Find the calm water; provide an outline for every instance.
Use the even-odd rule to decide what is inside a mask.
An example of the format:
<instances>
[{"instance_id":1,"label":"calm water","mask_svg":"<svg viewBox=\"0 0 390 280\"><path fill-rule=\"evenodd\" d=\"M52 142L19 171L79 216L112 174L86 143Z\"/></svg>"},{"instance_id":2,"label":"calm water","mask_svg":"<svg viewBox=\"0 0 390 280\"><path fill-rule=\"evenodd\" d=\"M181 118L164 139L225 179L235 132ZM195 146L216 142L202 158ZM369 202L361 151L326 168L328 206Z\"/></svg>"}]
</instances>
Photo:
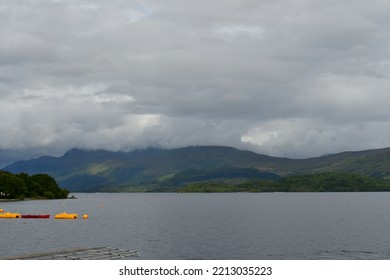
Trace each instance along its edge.
<instances>
[{"instance_id":1,"label":"calm water","mask_svg":"<svg viewBox=\"0 0 390 280\"><path fill-rule=\"evenodd\" d=\"M0 207L7 211L25 213L50 213L52 217L46 220L14 219L0 219L0 259L12 256L79 247L107 246L139 250L142 259L390 259L390 193L279 193L257 194L242 193L236 194L75 194L79 198L75 200L0 202ZM57 213L62 211L75 212L81 216L85 213L89 214L89 220L56 220L52 218Z\"/></svg>"}]
</instances>

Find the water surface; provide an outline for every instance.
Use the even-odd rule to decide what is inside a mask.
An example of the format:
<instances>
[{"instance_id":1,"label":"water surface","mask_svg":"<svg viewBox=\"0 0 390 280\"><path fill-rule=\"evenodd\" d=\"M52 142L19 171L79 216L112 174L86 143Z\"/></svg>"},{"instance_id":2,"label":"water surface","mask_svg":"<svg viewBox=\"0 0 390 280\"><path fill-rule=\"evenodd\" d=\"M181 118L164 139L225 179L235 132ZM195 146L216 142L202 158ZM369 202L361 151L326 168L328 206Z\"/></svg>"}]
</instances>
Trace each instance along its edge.
<instances>
[{"instance_id":1,"label":"water surface","mask_svg":"<svg viewBox=\"0 0 390 280\"><path fill-rule=\"evenodd\" d=\"M238 193L216 194L192 194L122 193L120 194L75 194L79 199L8 202L0 202L0 207L7 211L25 213L48 213L53 216L49 219L0 219L0 258L42 252L73 248L107 246L139 251L142 259L390 259L390 193ZM89 216L89 220L54 220L53 215L63 211L78 213L81 218L86 212Z\"/></svg>"}]
</instances>

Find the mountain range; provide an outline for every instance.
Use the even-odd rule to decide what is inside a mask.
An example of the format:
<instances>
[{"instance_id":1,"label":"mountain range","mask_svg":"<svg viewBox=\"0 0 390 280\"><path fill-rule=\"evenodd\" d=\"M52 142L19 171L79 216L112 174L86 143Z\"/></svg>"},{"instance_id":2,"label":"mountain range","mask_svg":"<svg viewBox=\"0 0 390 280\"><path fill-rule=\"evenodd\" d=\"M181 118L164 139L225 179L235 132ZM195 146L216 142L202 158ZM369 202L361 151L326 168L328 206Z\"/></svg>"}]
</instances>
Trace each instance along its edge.
<instances>
[{"instance_id":1,"label":"mountain range","mask_svg":"<svg viewBox=\"0 0 390 280\"><path fill-rule=\"evenodd\" d=\"M314 174L328 172L343 172L360 174L384 180L390 182L390 148L350 152L346 152L313 158L303 159L293 159L268 156L224 146L197 146L174 149L152 149L136 150L128 152L116 152L101 150L89 150L73 149L58 157L46 156L24 161L18 161L2 169L15 173L22 173L34 174L45 173L55 178L60 186L73 192L96 191L164 191L175 190L189 183L209 181L221 181L231 183L239 183L245 180L254 179L264 179L277 180L283 177L293 175Z\"/></svg>"}]
</instances>

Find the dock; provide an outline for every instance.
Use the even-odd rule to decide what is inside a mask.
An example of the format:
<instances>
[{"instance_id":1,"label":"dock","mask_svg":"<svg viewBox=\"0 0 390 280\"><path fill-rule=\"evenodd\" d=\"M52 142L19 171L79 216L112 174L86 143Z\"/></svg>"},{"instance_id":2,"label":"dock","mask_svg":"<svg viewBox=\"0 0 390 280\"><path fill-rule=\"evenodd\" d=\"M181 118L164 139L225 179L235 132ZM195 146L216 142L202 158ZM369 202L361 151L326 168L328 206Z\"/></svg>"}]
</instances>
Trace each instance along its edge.
<instances>
[{"instance_id":1,"label":"dock","mask_svg":"<svg viewBox=\"0 0 390 280\"><path fill-rule=\"evenodd\" d=\"M95 248L80 248L51 252L33 254L15 257L8 258L8 260L127 260L131 258L138 257L141 255L136 251L121 249L109 247L97 247Z\"/></svg>"}]
</instances>

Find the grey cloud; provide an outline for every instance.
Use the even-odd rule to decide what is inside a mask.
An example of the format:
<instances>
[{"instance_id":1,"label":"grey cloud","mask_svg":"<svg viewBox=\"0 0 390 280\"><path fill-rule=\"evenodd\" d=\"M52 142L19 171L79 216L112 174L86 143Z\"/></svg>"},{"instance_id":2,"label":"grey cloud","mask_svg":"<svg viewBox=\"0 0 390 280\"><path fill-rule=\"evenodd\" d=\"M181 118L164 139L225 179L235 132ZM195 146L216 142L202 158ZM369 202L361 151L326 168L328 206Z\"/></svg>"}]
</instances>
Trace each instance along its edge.
<instances>
[{"instance_id":1,"label":"grey cloud","mask_svg":"<svg viewBox=\"0 0 390 280\"><path fill-rule=\"evenodd\" d=\"M274 155L300 157L317 155L347 149L359 149L388 146L390 115L387 109L390 101L388 93L390 72L388 22L387 16L390 6L382 1L259 1L185 1L171 0L162 2L153 0L115 1L37 1L15 0L0 4L0 143L1 149L42 149L61 152L73 147L124 149L151 145L165 147L208 144L236 146Z\"/></svg>"}]
</instances>

